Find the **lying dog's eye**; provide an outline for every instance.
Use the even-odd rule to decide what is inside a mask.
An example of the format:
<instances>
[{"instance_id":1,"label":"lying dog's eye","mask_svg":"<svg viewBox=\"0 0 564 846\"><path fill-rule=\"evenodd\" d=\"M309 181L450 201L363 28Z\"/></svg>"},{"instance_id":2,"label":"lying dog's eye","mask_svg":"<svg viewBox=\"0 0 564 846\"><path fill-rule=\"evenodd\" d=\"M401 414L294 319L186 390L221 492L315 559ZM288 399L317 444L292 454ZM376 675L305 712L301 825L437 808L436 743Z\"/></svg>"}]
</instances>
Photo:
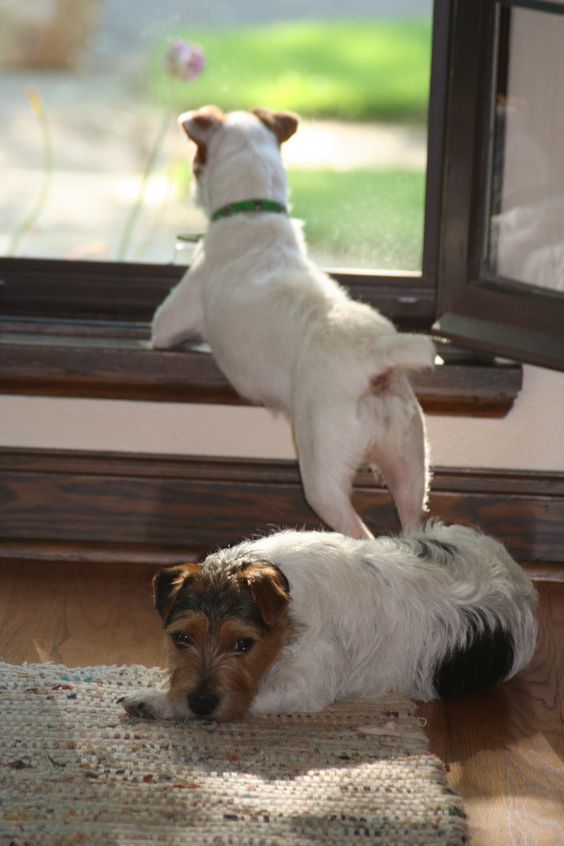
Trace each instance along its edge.
<instances>
[{"instance_id":1,"label":"lying dog's eye","mask_svg":"<svg viewBox=\"0 0 564 846\"><path fill-rule=\"evenodd\" d=\"M235 652L240 653L248 653L252 647L255 641L251 638L243 638L245 639L240 639L235 642L233 648Z\"/></svg>"},{"instance_id":2,"label":"lying dog's eye","mask_svg":"<svg viewBox=\"0 0 564 846\"><path fill-rule=\"evenodd\" d=\"M186 634L182 632L179 632L172 635L172 639L175 645L179 648L185 648L191 645L192 641L190 637Z\"/></svg>"}]
</instances>

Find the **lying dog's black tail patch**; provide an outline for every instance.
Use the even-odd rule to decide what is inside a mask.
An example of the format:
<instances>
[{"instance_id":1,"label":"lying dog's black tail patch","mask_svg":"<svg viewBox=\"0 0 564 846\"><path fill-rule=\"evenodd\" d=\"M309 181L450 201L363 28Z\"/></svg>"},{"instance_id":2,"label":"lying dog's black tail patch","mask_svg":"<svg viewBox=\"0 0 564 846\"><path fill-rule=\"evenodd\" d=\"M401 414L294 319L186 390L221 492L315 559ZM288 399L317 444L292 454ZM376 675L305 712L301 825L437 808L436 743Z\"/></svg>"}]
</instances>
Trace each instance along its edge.
<instances>
[{"instance_id":1,"label":"lying dog's black tail patch","mask_svg":"<svg viewBox=\"0 0 564 846\"><path fill-rule=\"evenodd\" d=\"M462 698L480 690L492 687L504 680L510 671L514 660L514 647L512 635L498 625L493 630L484 619L480 626L476 619L479 612L475 612L467 617L470 633L466 647L452 649L435 670L433 681L438 696L442 699L453 699Z\"/></svg>"}]
</instances>

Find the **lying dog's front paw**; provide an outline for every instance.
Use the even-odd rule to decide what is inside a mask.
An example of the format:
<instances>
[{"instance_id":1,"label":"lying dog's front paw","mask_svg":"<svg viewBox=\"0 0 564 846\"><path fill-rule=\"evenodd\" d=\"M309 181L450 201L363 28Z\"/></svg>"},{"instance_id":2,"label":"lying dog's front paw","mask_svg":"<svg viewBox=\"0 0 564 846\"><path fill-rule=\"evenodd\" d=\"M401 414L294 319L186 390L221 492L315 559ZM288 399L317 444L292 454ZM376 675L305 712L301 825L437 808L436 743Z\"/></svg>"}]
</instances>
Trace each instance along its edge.
<instances>
[{"instance_id":1,"label":"lying dog's front paw","mask_svg":"<svg viewBox=\"0 0 564 846\"><path fill-rule=\"evenodd\" d=\"M164 692L152 688L141 690L117 700L131 717L138 717L146 719L172 719L174 715L173 709L169 700Z\"/></svg>"}]
</instances>

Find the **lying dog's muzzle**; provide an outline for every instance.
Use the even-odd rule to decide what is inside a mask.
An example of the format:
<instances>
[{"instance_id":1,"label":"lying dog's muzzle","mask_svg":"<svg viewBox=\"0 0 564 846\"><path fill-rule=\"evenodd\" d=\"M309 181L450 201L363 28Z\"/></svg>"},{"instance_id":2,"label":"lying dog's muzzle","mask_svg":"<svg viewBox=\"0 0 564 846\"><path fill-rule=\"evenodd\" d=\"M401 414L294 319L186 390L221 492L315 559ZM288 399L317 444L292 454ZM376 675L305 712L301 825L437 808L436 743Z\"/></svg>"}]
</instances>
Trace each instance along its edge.
<instances>
[{"instance_id":1,"label":"lying dog's muzzle","mask_svg":"<svg viewBox=\"0 0 564 846\"><path fill-rule=\"evenodd\" d=\"M209 716L215 711L219 703L219 698L217 695L209 693L193 693L188 696L188 704L191 711L198 716Z\"/></svg>"}]
</instances>

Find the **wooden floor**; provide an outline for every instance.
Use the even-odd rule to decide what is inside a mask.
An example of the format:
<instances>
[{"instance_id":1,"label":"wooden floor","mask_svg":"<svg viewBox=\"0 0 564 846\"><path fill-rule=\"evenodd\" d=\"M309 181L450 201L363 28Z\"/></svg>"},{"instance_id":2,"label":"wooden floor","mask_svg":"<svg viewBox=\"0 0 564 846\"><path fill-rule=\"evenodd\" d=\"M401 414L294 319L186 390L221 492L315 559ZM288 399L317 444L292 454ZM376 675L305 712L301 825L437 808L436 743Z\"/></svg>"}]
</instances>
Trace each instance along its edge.
<instances>
[{"instance_id":1,"label":"wooden floor","mask_svg":"<svg viewBox=\"0 0 564 846\"><path fill-rule=\"evenodd\" d=\"M422 705L421 712L426 719L432 750L448 764L452 786L463 798L469 815L474 846L504 846L508 844L556 846L564 843L564 583L539 583L541 632L537 653L528 671L495 692L460 703ZM0 564L0 659L11 663L53 661L71 665L139 663L151 666L162 663L162 649L158 617L151 606L150 591L151 570L139 565L97 565L62 562L57 564L12 562Z\"/></svg>"}]
</instances>

